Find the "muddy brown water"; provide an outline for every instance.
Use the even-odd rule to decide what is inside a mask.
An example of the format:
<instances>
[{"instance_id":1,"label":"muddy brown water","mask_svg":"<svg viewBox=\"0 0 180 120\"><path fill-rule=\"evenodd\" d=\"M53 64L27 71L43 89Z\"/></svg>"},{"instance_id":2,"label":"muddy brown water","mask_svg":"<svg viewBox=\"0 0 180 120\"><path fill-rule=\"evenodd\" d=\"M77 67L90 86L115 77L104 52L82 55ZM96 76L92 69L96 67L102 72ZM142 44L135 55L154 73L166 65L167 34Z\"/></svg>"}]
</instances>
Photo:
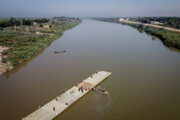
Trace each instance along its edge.
<instances>
[{"instance_id":1,"label":"muddy brown water","mask_svg":"<svg viewBox=\"0 0 180 120\"><path fill-rule=\"evenodd\" d=\"M68 89L78 82L89 76L97 70L104 70L114 73L105 81L100 85L108 90L110 94L106 96L97 93L93 91L85 96L56 118L56 120L137 120L180 120L180 52L169 48L165 47L159 39L152 40L152 37L144 33L139 33L137 30L130 27L119 24L88 20L84 20L79 26L65 32L63 36L54 42L40 54L20 67L15 71L5 76L0 77L0 120L17 120L28 115L38 108L62 93L64 89ZM61 50L66 50L66 53L58 54L54 54L54 51L58 51Z\"/></svg>"}]
</instances>

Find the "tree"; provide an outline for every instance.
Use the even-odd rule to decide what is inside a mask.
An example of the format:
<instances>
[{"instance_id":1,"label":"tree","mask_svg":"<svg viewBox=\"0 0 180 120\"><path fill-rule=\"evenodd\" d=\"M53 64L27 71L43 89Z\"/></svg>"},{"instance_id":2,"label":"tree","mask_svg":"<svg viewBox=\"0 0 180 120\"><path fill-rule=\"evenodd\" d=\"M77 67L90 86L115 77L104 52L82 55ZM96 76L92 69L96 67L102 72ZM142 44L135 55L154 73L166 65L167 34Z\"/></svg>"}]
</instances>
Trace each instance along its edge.
<instances>
[{"instance_id":1,"label":"tree","mask_svg":"<svg viewBox=\"0 0 180 120\"><path fill-rule=\"evenodd\" d=\"M0 22L0 27L5 28L3 27L8 27L9 25L8 26L8 21L5 20Z\"/></svg>"},{"instance_id":2,"label":"tree","mask_svg":"<svg viewBox=\"0 0 180 120\"><path fill-rule=\"evenodd\" d=\"M42 23L41 25L40 23L40 27L43 27Z\"/></svg>"},{"instance_id":3,"label":"tree","mask_svg":"<svg viewBox=\"0 0 180 120\"><path fill-rule=\"evenodd\" d=\"M24 19L21 21L23 21L23 25L32 25L32 23L33 21L29 19L28 20Z\"/></svg>"},{"instance_id":4,"label":"tree","mask_svg":"<svg viewBox=\"0 0 180 120\"><path fill-rule=\"evenodd\" d=\"M16 19L12 17L11 17L8 22L9 26L14 26L16 22Z\"/></svg>"}]
</instances>

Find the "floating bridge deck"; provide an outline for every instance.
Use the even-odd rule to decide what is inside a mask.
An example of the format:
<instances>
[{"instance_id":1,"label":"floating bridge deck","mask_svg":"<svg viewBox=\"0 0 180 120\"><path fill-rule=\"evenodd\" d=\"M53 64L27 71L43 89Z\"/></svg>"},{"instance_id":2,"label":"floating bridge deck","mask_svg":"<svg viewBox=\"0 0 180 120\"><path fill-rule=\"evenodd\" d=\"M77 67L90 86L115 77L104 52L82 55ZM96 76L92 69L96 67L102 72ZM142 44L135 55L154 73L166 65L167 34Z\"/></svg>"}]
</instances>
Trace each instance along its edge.
<instances>
[{"instance_id":1,"label":"floating bridge deck","mask_svg":"<svg viewBox=\"0 0 180 120\"><path fill-rule=\"evenodd\" d=\"M55 117L59 115L70 106L79 99L87 93L104 80L112 74L109 72L103 71L99 71L97 72L86 79L84 80L80 83L72 87L72 88L65 92L61 95L57 97L48 103L41 107L37 110L26 117L22 119L24 120L51 120L55 118Z\"/></svg>"}]
</instances>

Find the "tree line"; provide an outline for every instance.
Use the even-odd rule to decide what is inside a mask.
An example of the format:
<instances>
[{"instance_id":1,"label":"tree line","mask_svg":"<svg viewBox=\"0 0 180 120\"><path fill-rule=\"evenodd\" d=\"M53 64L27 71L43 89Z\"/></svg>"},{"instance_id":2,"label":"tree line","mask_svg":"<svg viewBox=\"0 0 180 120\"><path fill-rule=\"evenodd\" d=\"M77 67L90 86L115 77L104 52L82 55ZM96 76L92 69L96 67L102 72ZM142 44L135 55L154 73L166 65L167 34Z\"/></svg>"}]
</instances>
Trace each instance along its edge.
<instances>
[{"instance_id":1,"label":"tree line","mask_svg":"<svg viewBox=\"0 0 180 120\"><path fill-rule=\"evenodd\" d=\"M0 20L0 27L2 28L10 26L14 26L27 25L32 25L34 21L35 22L36 22L40 24L42 23L46 23L50 21L49 19L45 18L31 19L19 18L15 18L11 17L10 19L2 20Z\"/></svg>"},{"instance_id":2,"label":"tree line","mask_svg":"<svg viewBox=\"0 0 180 120\"><path fill-rule=\"evenodd\" d=\"M151 23L151 21L156 21L162 23L164 27L165 26L175 28L180 29L180 17L137 17L139 18L135 18L133 19L139 22L146 23Z\"/></svg>"}]
</instances>

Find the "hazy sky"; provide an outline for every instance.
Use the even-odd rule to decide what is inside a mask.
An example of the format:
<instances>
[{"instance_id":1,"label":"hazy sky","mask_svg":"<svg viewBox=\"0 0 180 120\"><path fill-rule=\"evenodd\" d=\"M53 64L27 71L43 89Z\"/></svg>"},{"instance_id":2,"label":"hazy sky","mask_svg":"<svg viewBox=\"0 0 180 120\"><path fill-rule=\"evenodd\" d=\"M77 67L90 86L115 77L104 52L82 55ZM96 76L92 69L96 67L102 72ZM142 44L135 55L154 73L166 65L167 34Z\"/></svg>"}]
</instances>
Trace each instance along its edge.
<instances>
[{"instance_id":1,"label":"hazy sky","mask_svg":"<svg viewBox=\"0 0 180 120\"><path fill-rule=\"evenodd\" d=\"M82 17L93 16L108 17L115 16L180 16L180 0L0 0L0 17L12 17L10 16L17 17L42 17L63 16L78 16Z\"/></svg>"}]
</instances>

